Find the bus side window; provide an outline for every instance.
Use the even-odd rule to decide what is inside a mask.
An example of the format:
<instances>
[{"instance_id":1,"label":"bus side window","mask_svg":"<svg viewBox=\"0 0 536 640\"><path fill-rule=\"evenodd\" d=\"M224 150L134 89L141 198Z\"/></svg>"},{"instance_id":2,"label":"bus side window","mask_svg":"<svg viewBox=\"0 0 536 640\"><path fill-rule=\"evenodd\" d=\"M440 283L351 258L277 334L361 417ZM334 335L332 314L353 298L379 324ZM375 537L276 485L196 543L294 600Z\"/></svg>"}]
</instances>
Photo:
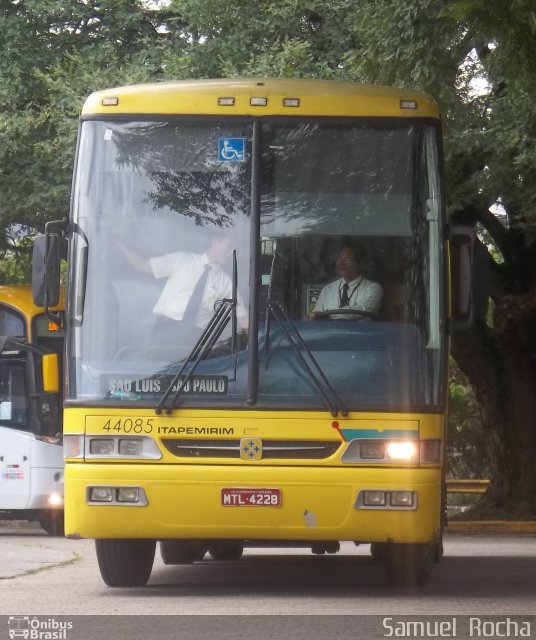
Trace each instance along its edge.
<instances>
[{"instance_id":1,"label":"bus side window","mask_svg":"<svg viewBox=\"0 0 536 640\"><path fill-rule=\"evenodd\" d=\"M17 361L8 361L0 364L0 422L18 429L27 429L27 399L25 373L25 368L24 363Z\"/></svg>"},{"instance_id":2,"label":"bus side window","mask_svg":"<svg viewBox=\"0 0 536 640\"><path fill-rule=\"evenodd\" d=\"M4 336L23 337L25 336L25 332L24 323L21 317L17 314L7 309L0 308L0 335Z\"/></svg>"}]
</instances>

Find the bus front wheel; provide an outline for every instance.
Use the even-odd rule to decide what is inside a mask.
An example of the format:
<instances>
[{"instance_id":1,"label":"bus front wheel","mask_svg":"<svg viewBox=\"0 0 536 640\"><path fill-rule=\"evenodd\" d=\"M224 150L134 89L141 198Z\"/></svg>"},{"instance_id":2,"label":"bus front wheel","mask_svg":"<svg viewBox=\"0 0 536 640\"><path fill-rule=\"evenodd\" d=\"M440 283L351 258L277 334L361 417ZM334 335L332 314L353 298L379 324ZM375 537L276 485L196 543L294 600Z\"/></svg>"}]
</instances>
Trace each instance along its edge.
<instances>
[{"instance_id":1,"label":"bus front wheel","mask_svg":"<svg viewBox=\"0 0 536 640\"><path fill-rule=\"evenodd\" d=\"M408 544L386 543L377 546L375 555L382 564L388 581L390 585L408 587L426 585L429 581L435 554L435 547L432 543L420 544Z\"/></svg>"},{"instance_id":2,"label":"bus front wheel","mask_svg":"<svg viewBox=\"0 0 536 640\"><path fill-rule=\"evenodd\" d=\"M152 540L122 539L100 539L95 541L97 558L99 567L103 581L110 587L130 587L143 586L148 582L152 569L155 555L156 541Z\"/></svg>"}]
</instances>

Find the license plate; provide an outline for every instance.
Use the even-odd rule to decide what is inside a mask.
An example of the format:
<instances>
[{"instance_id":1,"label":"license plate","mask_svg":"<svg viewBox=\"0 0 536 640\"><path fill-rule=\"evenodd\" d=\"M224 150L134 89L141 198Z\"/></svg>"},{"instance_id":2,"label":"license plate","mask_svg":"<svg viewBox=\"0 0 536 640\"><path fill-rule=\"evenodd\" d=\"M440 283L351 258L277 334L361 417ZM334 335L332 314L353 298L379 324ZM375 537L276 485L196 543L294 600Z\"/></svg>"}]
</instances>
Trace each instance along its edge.
<instances>
[{"instance_id":1,"label":"license plate","mask_svg":"<svg viewBox=\"0 0 536 640\"><path fill-rule=\"evenodd\" d=\"M258 506L281 507L281 489L270 489L266 488L260 489L230 488L221 488L221 506Z\"/></svg>"}]
</instances>

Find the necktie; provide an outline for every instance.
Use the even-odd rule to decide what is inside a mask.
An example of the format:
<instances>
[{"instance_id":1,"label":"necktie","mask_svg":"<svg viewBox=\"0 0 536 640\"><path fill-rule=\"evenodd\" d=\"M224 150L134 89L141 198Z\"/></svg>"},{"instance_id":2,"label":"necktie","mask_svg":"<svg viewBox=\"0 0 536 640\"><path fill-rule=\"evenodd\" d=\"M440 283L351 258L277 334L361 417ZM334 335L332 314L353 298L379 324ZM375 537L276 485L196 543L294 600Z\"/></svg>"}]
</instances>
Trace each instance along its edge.
<instances>
[{"instance_id":1,"label":"necktie","mask_svg":"<svg viewBox=\"0 0 536 640\"><path fill-rule=\"evenodd\" d=\"M348 306L349 302L349 294L348 296L349 288L349 284L345 283L342 288L342 289L339 308L342 308Z\"/></svg>"},{"instance_id":2,"label":"necktie","mask_svg":"<svg viewBox=\"0 0 536 640\"><path fill-rule=\"evenodd\" d=\"M206 264L202 273L194 287L184 313L182 321L187 323L194 324L200 305L210 270L210 264Z\"/></svg>"}]
</instances>

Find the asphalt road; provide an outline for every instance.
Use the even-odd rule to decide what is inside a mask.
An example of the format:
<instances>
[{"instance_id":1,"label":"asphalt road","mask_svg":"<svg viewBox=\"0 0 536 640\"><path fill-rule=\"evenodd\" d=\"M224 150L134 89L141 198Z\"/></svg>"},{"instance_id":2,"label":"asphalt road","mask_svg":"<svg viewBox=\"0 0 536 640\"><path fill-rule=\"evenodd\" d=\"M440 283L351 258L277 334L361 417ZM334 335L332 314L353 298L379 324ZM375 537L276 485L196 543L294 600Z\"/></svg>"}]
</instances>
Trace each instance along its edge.
<instances>
[{"instance_id":1,"label":"asphalt road","mask_svg":"<svg viewBox=\"0 0 536 640\"><path fill-rule=\"evenodd\" d=\"M386 617L435 615L440 616L520 616L524 619L536 612L536 534L478 535L450 534L445 539L445 558L434 570L431 582L425 588L397 589L386 587L381 569L372 562L368 546L358 547L344 542L339 555L314 557L308 550L246 549L241 561L219 562L208 559L190 566L164 566L158 552L149 586L133 589L109 589L101 580L95 557L93 541L49 537L35 524L11 526L3 522L0 526L0 616L64 616L75 622L81 615L92 617L93 632L84 627L85 636L73 631L58 640L99 637L99 625L127 624L124 638L167 637L159 626L170 623L173 638L251 638L257 640L264 638L362 638L389 637L389 629L381 626ZM536 619L528 636L536 639ZM465 637L458 631L445 637ZM191 636L186 632L193 624L195 629ZM0 640L4 630L0 621ZM147 617L163 615L168 619ZM126 616L114 620L108 616ZM110 637L109 628L103 637Z\"/></svg>"}]
</instances>

